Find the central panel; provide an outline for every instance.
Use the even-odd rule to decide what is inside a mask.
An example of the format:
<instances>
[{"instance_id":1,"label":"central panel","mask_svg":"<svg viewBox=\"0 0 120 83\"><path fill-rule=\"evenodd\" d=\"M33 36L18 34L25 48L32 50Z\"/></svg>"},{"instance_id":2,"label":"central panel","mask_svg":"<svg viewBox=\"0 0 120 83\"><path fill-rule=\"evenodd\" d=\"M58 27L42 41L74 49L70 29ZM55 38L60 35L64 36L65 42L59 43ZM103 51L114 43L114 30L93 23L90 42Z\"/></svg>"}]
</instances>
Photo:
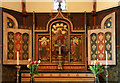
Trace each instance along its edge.
<instances>
[{"instance_id":1,"label":"central panel","mask_svg":"<svg viewBox=\"0 0 120 83\"><path fill-rule=\"evenodd\" d=\"M68 63L69 61L70 46L70 42L69 31L68 24L64 22L60 21L52 23L51 28L51 51L52 59L52 63L57 63L59 60L59 56L61 56L61 62L64 63Z\"/></svg>"}]
</instances>

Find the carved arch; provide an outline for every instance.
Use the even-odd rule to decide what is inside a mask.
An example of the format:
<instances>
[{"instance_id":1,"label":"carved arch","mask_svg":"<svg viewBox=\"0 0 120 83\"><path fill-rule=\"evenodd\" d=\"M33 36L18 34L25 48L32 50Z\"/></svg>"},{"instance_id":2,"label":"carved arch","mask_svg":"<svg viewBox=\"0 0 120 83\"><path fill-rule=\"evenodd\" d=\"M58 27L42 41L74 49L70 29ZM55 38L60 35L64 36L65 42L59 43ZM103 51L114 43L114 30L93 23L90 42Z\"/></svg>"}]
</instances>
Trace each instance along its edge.
<instances>
[{"instance_id":1,"label":"carved arch","mask_svg":"<svg viewBox=\"0 0 120 83\"><path fill-rule=\"evenodd\" d=\"M16 30L17 28L18 30L18 23L16 19L16 18L9 14L5 12L3 12L3 29L4 31L7 27L7 18L8 18L12 19L15 25L14 25Z\"/></svg>"},{"instance_id":2,"label":"carved arch","mask_svg":"<svg viewBox=\"0 0 120 83\"><path fill-rule=\"evenodd\" d=\"M111 26L112 24L112 28L115 27L115 12L114 12L110 14L106 16L105 16L101 22L101 29L104 29L104 25L106 21L110 18L111 18L112 22Z\"/></svg>"}]
</instances>

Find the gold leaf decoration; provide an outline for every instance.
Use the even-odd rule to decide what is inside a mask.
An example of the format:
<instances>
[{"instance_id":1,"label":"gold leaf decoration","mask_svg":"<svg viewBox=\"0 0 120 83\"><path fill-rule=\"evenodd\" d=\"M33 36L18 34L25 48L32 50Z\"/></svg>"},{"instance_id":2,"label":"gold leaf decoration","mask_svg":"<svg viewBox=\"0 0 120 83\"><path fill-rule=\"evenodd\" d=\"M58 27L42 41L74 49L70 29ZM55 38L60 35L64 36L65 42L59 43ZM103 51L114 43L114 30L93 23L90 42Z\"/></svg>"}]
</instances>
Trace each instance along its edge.
<instances>
[{"instance_id":1,"label":"gold leaf decoration","mask_svg":"<svg viewBox=\"0 0 120 83\"><path fill-rule=\"evenodd\" d=\"M99 46L100 51L101 50L103 49L103 45L101 43Z\"/></svg>"},{"instance_id":2,"label":"gold leaf decoration","mask_svg":"<svg viewBox=\"0 0 120 83\"><path fill-rule=\"evenodd\" d=\"M108 40L110 39L110 35L108 33L106 36L107 41Z\"/></svg>"},{"instance_id":3,"label":"gold leaf decoration","mask_svg":"<svg viewBox=\"0 0 120 83\"><path fill-rule=\"evenodd\" d=\"M93 42L94 40L95 42L96 37L94 34L92 37Z\"/></svg>"},{"instance_id":4,"label":"gold leaf decoration","mask_svg":"<svg viewBox=\"0 0 120 83\"><path fill-rule=\"evenodd\" d=\"M106 47L109 51L110 49L110 45L108 44L107 43Z\"/></svg>"},{"instance_id":5,"label":"gold leaf decoration","mask_svg":"<svg viewBox=\"0 0 120 83\"><path fill-rule=\"evenodd\" d=\"M96 45L93 45L92 48L94 51L96 49Z\"/></svg>"},{"instance_id":6,"label":"gold leaf decoration","mask_svg":"<svg viewBox=\"0 0 120 83\"><path fill-rule=\"evenodd\" d=\"M99 37L100 41L104 38L103 37L101 34Z\"/></svg>"}]
</instances>

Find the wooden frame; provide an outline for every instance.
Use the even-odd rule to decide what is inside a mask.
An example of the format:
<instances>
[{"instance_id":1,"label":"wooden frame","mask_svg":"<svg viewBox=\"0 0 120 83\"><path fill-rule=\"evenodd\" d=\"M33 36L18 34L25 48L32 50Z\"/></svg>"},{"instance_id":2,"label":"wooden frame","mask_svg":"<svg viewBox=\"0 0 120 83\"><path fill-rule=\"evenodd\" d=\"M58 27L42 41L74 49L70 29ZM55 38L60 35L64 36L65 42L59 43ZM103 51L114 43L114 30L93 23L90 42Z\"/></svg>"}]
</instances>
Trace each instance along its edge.
<instances>
[{"instance_id":1,"label":"wooden frame","mask_svg":"<svg viewBox=\"0 0 120 83\"><path fill-rule=\"evenodd\" d=\"M76 67L81 67L85 69L85 71L87 71L87 67L86 56L85 51L86 53L86 11L85 14L85 30L73 30L73 26L70 20L66 18L62 15L61 11L59 8L57 15L53 18L47 23L47 26L46 30L37 30L36 31L35 26L34 20L35 21L34 15L35 16L33 11L33 56L34 60L38 60L34 57L36 56L35 49L36 48L35 45L36 47L35 41L37 37L38 39L38 35L47 35L51 36L51 28L52 23L56 22L60 22L58 21L63 22L64 22L68 24L68 28L69 32L68 34L70 38L71 35L75 35L78 36L76 35L80 36L79 35L83 37L82 40L83 43L84 41L83 45L84 43L84 49L83 47L84 53L84 64L82 60L82 63L79 62L75 63L71 63L70 60L70 53L69 51L69 55L68 59L69 57L69 62L68 63L64 63L63 66L68 66L66 67L73 68L75 66L76 69L80 69L82 68L78 68ZM40 66L43 66L39 68L49 69L53 68L51 69L57 69L58 64L56 63L52 63L51 58L51 56L50 57L50 63L40 63ZM51 37L50 38L50 44L51 44ZM51 45L50 45L50 51L51 50ZM50 52L50 56L51 54L51 52L51 51ZM75 33L76 32L78 33Z\"/></svg>"},{"instance_id":2,"label":"wooden frame","mask_svg":"<svg viewBox=\"0 0 120 83\"><path fill-rule=\"evenodd\" d=\"M3 43L4 41L3 46L3 64L12 65L16 65L17 64L17 60L8 60L7 57L8 49L7 51L8 43L8 39L7 41L8 33L9 32L17 33L18 32L22 34L26 33L29 34L29 49L28 47L29 53L29 58L32 59L32 54L31 56L32 52L32 46L31 48L32 44L32 41L31 43L32 39L31 40L32 37L31 30L28 30L18 29L18 24L16 19L11 15L4 12L3 13ZM7 17L8 17L13 20L14 24L15 24L15 28L7 28ZM19 64L22 65L28 64L28 60L19 60Z\"/></svg>"},{"instance_id":3,"label":"wooden frame","mask_svg":"<svg viewBox=\"0 0 120 83\"><path fill-rule=\"evenodd\" d=\"M95 60L91 60L91 46L90 41L91 43L90 39L90 35L93 33L97 34L102 32L104 35L107 31L108 32L112 33L112 40L111 38L112 42L112 60L108 60L108 63L107 64L110 65L116 65L116 55L115 42L115 12L114 12L110 14L105 17L104 18L101 23L101 29L89 30L88 31L88 65L91 65L91 62ZM112 28L108 28L104 29L104 24L106 21L106 20L110 18L111 16L112 24ZM106 61L106 60L100 60L98 61L104 64L102 65L106 65Z\"/></svg>"}]
</instances>

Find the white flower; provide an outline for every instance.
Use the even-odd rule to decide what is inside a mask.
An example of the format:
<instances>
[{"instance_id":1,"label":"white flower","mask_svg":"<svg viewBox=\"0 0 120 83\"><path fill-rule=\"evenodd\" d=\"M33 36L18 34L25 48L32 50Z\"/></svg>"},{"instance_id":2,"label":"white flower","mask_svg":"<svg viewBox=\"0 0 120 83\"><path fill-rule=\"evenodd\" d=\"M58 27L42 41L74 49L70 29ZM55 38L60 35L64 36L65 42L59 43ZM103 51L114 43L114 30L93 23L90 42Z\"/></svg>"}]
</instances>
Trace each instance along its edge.
<instances>
[{"instance_id":1,"label":"white flower","mask_svg":"<svg viewBox=\"0 0 120 83\"><path fill-rule=\"evenodd\" d=\"M104 64L100 63L100 67L101 66Z\"/></svg>"},{"instance_id":2,"label":"white flower","mask_svg":"<svg viewBox=\"0 0 120 83\"><path fill-rule=\"evenodd\" d=\"M32 59L28 59L29 63L31 60Z\"/></svg>"},{"instance_id":3,"label":"white flower","mask_svg":"<svg viewBox=\"0 0 120 83\"><path fill-rule=\"evenodd\" d=\"M38 60L38 64L39 63L42 61Z\"/></svg>"}]
</instances>

